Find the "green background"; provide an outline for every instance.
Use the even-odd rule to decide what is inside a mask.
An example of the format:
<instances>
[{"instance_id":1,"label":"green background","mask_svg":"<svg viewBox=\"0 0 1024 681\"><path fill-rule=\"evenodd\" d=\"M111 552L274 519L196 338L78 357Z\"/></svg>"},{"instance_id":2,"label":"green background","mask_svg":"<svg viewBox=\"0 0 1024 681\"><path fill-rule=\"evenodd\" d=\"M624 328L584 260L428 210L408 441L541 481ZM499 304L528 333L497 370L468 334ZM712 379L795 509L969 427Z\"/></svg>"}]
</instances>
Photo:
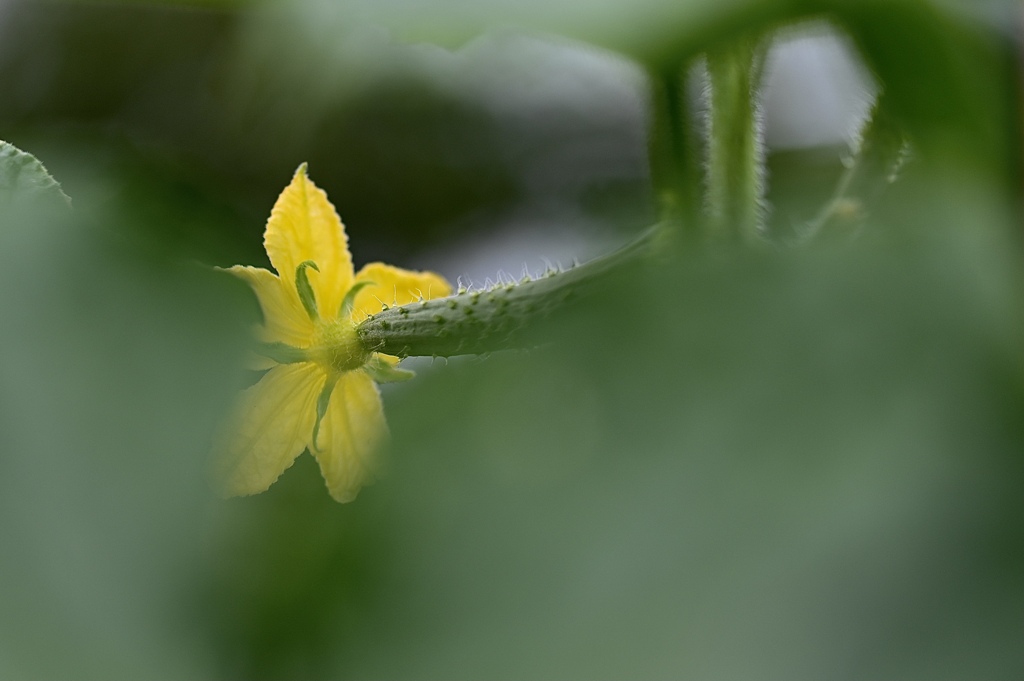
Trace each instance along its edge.
<instances>
[{"instance_id":1,"label":"green background","mask_svg":"<svg viewBox=\"0 0 1024 681\"><path fill-rule=\"evenodd\" d=\"M1024 675L1024 381L1021 228L1020 41L1008 3L836 2L380 2L370 3L7 3L0 18L0 136L42 159L74 203L0 208L0 679L481 679L1016 679ZM656 219L641 119L622 115L621 103L592 94L601 82L566 82L569 96L523 108L550 51L602 60L644 111L643 67L663 69L744 31L795 18L835 21L853 39L914 144L914 158L859 234L791 249L784 240L789 219L812 216L841 170L842 149L814 149L770 156L773 246L759 251L699 248L608 280L601 292L539 329L539 350L420 363L418 379L383 391L392 436L387 476L346 506L332 503L308 454L263 495L223 502L210 489L205 472L212 433L247 375L242 366L256 309L249 293L207 266L267 263L259 239L273 200L301 161L328 192L347 223L355 259L463 271L443 258L515 216L571 227L597 244L625 239Z\"/></svg>"}]
</instances>

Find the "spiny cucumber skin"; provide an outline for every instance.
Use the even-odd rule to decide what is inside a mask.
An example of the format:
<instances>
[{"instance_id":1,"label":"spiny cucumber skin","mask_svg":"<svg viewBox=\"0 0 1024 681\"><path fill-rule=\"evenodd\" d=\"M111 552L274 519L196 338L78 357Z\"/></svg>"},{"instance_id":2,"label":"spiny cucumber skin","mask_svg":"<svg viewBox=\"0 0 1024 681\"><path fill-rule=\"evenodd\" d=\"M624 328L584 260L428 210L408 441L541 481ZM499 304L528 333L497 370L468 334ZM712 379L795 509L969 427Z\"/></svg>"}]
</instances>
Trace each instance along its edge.
<instances>
[{"instance_id":1,"label":"spiny cucumber skin","mask_svg":"<svg viewBox=\"0 0 1024 681\"><path fill-rule=\"evenodd\" d=\"M446 298L419 302L386 310L365 320L356 331L367 349L401 357L413 355L446 357L465 354L481 354L502 349L524 347L526 339L524 332L530 323L549 317L560 307L580 293L579 288L586 288L586 282L571 276L572 271L510 286L501 286L485 291L462 292Z\"/></svg>"},{"instance_id":2,"label":"spiny cucumber skin","mask_svg":"<svg viewBox=\"0 0 1024 681\"><path fill-rule=\"evenodd\" d=\"M540 278L480 291L464 291L446 298L418 302L385 310L366 319L357 328L358 337L368 351L398 356L429 356L446 357L469 354L482 354L499 350L528 347L533 339L530 333L531 325L548 318L581 300L599 294L607 284L611 273L637 263L655 252L664 226L657 226L648 230L635 241L614 253L562 272L550 272Z\"/></svg>"}]
</instances>

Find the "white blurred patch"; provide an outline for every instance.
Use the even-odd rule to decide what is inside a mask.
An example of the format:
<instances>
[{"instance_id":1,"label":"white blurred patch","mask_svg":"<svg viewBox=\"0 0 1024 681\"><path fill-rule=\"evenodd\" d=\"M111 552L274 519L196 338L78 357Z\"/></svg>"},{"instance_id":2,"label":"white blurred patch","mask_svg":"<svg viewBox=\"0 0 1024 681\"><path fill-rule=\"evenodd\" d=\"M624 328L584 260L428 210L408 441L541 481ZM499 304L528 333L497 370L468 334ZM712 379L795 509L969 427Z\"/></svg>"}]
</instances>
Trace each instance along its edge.
<instances>
[{"instance_id":1,"label":"white blurred patch","mask_svg":"<svg viewBox=\"0 0 1024 681\"><path fill-rule=\"evenodd\" d=\"M431 251L414 260L414 265L433 268L454 283L473 289L487 288L496 284L518 281L526 274L534 278L544 274L547 269L568 269L578 262L584 262L614 249L622 239L604 226L573 213L553 214L549 211L523 211L507 216L497 224L481 224L479 228L469 232L473 235Z\"/></svg>"},{"instance_id":2,"label":"white blurred patch","mask_svg":"<svg viewBox=\"0 0 1024 681\"><path fill-rule=\"evenodd\" d=\"M870 74L860 61L850 40L823 24L814 24L789 34L783 33L777 38L768 55L764 80L763 102L766 119L766 143L770 149L802 148L845 144L853 138L868 113L877 88Z\"/></svg>"}]
</instances>

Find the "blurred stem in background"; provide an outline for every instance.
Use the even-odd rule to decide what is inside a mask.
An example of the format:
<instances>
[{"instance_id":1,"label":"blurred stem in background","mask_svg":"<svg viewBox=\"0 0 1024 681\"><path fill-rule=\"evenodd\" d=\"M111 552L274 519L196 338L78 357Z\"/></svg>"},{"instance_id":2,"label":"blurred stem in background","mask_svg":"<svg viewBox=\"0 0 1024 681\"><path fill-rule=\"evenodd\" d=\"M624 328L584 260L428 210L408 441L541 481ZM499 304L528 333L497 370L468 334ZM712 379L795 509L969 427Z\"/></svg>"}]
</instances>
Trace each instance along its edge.
<instances>
[{"instance_id":1,"label":"blurred stem in background","mask_svg":"<svg viewBox=\"0 0 1024 681\"><path fill-rule=\"evenodd\" d=\"M761 237L765 212L765 158L763 131L758 96L765 54L770 41L759 35L746 37L706 54L708 102L704 146L687 101L689 81L695 72L685 63L651 71L651 128L649 138L649 152L652 182L663 221L690 235L751 242Z\"/></svg>"},{"instance_id":2,"label":"blurred stem in background","mask_svg":"<svg viewBox=\"0 0 1024 681\"><path fill-rule=\"evenodd\" d=\"M688 82L692 71L685 65L675 65L666 69L649 71L651 87L648 151L652 184L662 221L690 234L699 232L701 203L700 184L699 132L696 128L687 101Z\"/></svg>"},{"instance_id":3,"label":"blurred stem in background","mask_svg":"<svg viewBox=\"0 0 1024 681\"><path fill-rule=\"evenodd\" d=\"M909 147L905 136L888 109L888 101L883 91L878 96L860 133L856 150L838 184L833 197L809 225L806 237L848 234L862 224L866 214L866 207L876 201L888 185L895 181L909 153Z\"/></svg>"},{"instance_id":4,"label":"blurred stem in background","mask_svg":"<svg viewBox=\"0 0 1024 681\"><path fill-rule=\"evenodd\" d=\"M762 124L758 101L758 94L767 42L760 36L752 36L710 51L707 56L710 97L708 115L707 194L707 232L714 237L754 242L761 236L765 210L765 156Z\"/></svg>"}]
</instances>

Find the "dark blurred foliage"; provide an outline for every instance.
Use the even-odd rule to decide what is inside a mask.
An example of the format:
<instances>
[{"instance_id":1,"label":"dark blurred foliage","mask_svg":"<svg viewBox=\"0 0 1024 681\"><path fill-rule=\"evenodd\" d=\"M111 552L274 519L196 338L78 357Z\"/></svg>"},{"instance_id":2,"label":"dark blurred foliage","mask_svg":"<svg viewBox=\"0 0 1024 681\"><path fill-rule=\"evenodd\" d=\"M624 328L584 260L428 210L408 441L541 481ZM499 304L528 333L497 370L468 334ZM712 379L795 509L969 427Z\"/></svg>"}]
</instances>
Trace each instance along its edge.
<instances>
[{"instance_id":1,"label":"dark blurred foliage","mask_svg":"<svg viewBox=\"0 0 1024 681\"><path fill-rule=\"evenodd\" d=\"M317 182L328 189L351 232L358 260L399 259L444 240L454 239L531 200L548 206L571 201L573 206L611 190L636 208L624 220L621 208L607 222L636 230L651 216L635 215L647 204L639 101L541 101L542 108L504 114L495 107L513 99L524 78L536 77L515 63L524 46L527 58L542 63L546 44L499 37L474 52L483 52L483 68L472 51L456 54L422 44L406 48L391 41L379 30L345 28L332 36L314 34L300 14L272 8L252 12L122 2L121 4L15 2L6 7L0 48L0 123L9 139L47 159L72 193L87 194L98 173L146 213L141 227L180 243L187 250L228 263L255 257L248 246L257 241L274 196L300 162L308 161ZM539 160L548 179L543 187L532 177ZM596 219L605 211L599 199L590 201ZM205 215L217 215L215 229Z\"/></svg>"},{"instance_id":2,"label":"dark blurred foliage","mask_svg":"<svg viewBox=\"0 0 1024 681\"><path fill-rule=\"evenodd\" d=\"M959 3L752 0L618 3L490 2L424 4L379 1L274 5L13 2L0 5L0 136L41 157L75 204L0 206L0 679L364 679L593 678L1002 680L1024 678L1024 257L1021 244L1019 41ZM646 88L640 63L601 50L616 47L649 64L683 56L771 20L825 17L843 22L914 143L914 157L860 230L803 247L745 252L697 247L606 281L603 292L540 329L541 350L418 364L418 379L384 390L393 437L388 475L347 506L330 501L312 458L304 455L265 495L223 502L210 492L204 470L212 432L247 375L242 368L254 311L251 295L206 266L266 263L259 240L271 203L301 160L340 208L358 261L444 252L497 225L568 222L585 234L630 233L655 219L645 161ZM777 152L770 159L773 231L784 239L828 198L842 167L837 149ZM495 27L456 52L396 38L471 38L478 25ZM544 29L595 41L595 47L542 36ZM390 34L360 22L369 17L389 24Z\"/></svg>"}]
</instances>

